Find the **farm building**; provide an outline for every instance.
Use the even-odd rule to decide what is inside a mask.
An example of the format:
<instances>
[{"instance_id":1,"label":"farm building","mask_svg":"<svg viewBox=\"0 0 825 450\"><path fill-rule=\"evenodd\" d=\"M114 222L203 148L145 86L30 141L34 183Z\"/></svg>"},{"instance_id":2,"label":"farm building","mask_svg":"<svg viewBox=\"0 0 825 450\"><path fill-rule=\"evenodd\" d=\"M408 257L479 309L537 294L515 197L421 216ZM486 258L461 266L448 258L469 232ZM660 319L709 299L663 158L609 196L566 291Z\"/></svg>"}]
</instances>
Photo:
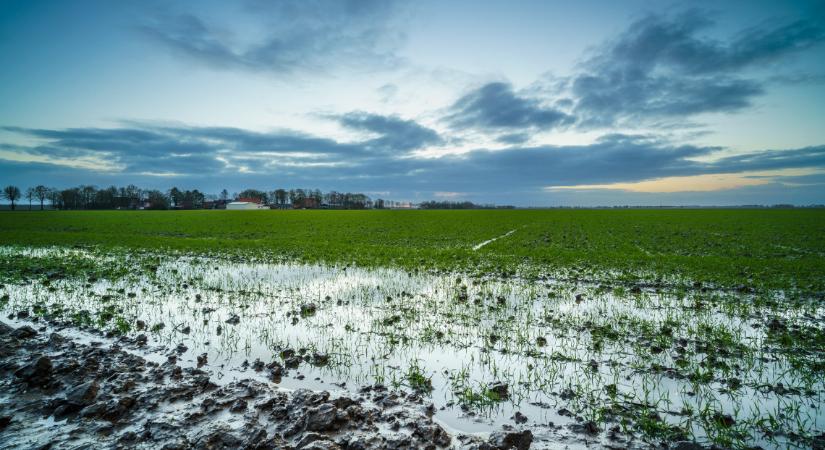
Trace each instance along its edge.
<instances>
[{"instance_id":1,"label":"farm building","mask_svg":"<svg viewBox=\"0 0 825 450\"><path fill-rule=\"evenodd\" d=\"M204 201L203 204L203 209L226 209L226 207L229 202L228 200L215 200L211 201Z\"/></svg>"},{"instance_id":2,"label":"farm building","mask_svg":"<svg viewBox=\"0 0 825 450\"><path fill-rule=\"evenodd\" d=\"M234 201L236 202L231 202L226 205L226 210L255 210L260 208L260 205L258 203L241 201Z\"/></svg>"}]
</instances>

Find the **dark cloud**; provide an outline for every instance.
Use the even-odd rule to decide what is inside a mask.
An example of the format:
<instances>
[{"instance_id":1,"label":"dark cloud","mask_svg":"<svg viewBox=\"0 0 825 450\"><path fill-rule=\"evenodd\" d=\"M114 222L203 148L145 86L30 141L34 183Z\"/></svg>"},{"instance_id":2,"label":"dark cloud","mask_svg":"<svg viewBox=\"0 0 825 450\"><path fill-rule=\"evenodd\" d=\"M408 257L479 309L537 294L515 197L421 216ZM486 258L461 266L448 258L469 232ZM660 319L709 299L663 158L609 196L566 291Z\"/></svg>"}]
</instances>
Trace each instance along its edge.
<instances>
[{"instance_id":1,"label":"dark cloud","mask_svg":"<svg viewBox=\"0 0 825 450\"><path fill-rule=\"evenodd\" d=\"M572 88L579 96L576 111L585 127L617 125L617 120L628 126L628 121L658 121L710 112L735 112L751 106L751 99L764 91L760 84L749 80L739 80L723 77L705 78L701 80L687 80L665 76L660 77L626 78L623 74L615 73L597 76L578 76L573 82Z\"/></svg>"},{"instance_id":2,"label":"dark cloud","mask_svg":"<svg viewBox=\"0 0 825 450\"><path fill-rule=\"evenodd\" d=\"M768 83L821 83L822 74L786 75L778 64L793 54L807 51L825 42L825 23L821 20L800 20L779 25L766 23L746 29L725 40L707 37L705 33L714 25L709 14L698 11L691 11L674 16L650 15L631 24L624 32L595 49L577 68L574 74L566 78L548 77L546 86L517 94L508 82L489 83L466 94L451 106L443 119L455 129L471 129L496 135L499 142L514 144L528 142L528 134L570 126L586 129L605 127L629 127L650 126L662 128L685 127L685 118L704 113L734 113L751 107L755 98L763 94Z\"/></svg>"},{"instance_id":3,"label":"dark cloud","mask_svg":"<svg viewBox=\"0 0 825 450\"><path fill-rule=\"evenodd\" d=\"M146 182L189 185L206 191L222 185L272 187L279 185L358 191L419 192L431 196L436 192L474 192L480 200L487 194L534 195L549 186L569 186L641 181L663 177L785 169L825 169L825 146L786 150L773 150L712 159L721 148L674 144L656 136L610 134L589 145L518 147L502 150L479 149L462 154L430 158L411 157L409 153L387 151L383 145L376 151L376 139L391 140L421 132L413 123L396 118L384 118L364 113L354 113L340 118L351 126L380 136L360 142L346 143L284 131L261 133L234 128L208 127L167 127L146 125L138 128L49 130L12 128L7 130L38 138L43 144L29 147L5 144L2 149L22 155L98 158L121 168L71 169L58 165L6 163L28 168L36 165L42 176L28 169L27 183L54 182L48 174L58 169L85 176L84 183L98 184L113 182L121 184ZM146 174L177 174L157 181Z\"/></svg>"},{"instance_id":4,"label":"dark cloud","mask_svg":"<svg viewBox=\"0 0 825 450\"><path fill-rule=\"evenodd\" d=\"M531 137L529 133L511 133L509 134L504 134L497 137L496 141L504 144L513 145L517 145L522 144L530 140Z\"/></svg>"},{"instance_id":5,"label":"dark cloud","mask_svg":"<svg viewBox=\"0 0 825 450\"><path fill-rule=\"evenodd\" d=\"M230 128L145 127L141 128L45 130L39 129L5 128L8 132L12 131L47 141L44 145L25 147L23 152L31 155L77 159L95 159L102 162L101 170L111 171L111 166L120 167L123 173L130 174L147 172L189 175L205 173L221 172L239 155L265 151L274 152L294 152L297 147L322 155L346 153L347 147L328 140L300 136L287 133L269 135Z\"/></svg>"},{"instance_id":6,"label":"dark cloud","mask_svg":"<svg viewBox=\"0 0 825 450\"><path fill-rule=\"evenodd\" d=\"M395 51L404 37L395 30L391 23L399 8L397 1L373 0L286 0L277 2L247 1L244 18L222 27L220 17L211 22L196 13L158 14L140 27L143 33L172 50L212 67L272 72L285 74L302 69L318 72L333 68L348 67L357 69L387 67L399 63ZM256 36L253 40L237 37L246 33Z\"/></svg>"},{"instance_id":7,"label":"dark cloud","mask_svg":"<svg viewBox=\"0 0 825 450\"><path fill-rule=\"evenodd\" d=\"M15 127L3 127L4 130L25 134L37 138L48 140L49 144L48 148L59 148L69 152L74 151L79 156L90 152L110 154L126 157L137 155L148 157L166 156L174 149L174 153L185 154L194 154L210 152L211 147L200 141L180 141L174 133L161 128L146 129L130 128L107 129L97 128L76 128L60 130L40 129L27 129Z\"/></svg>"},{"instance_id":8,"label":"dark cloud","mask_svg":"<svg viewBox=\"0 0 825 450\"><path fill-rule=\"evenodd\" d=\"M281 130L270 132L257 132L231 127L163 127L157 129L175 136L190 137L197 142L208 142L213 150L217 148L232 152L274 152L287 153L291 152L312 153L315 157L324 156L345 156L363 152L363 146L340 143L331 139L318 137L290 130Z\"/></svg>"},{"instance_id":9,"label":"dark cloud","mask_svg":"<svg viewBox=\"0 0 825 450\"><path fill-rule=\"evenodd\" d=\"M825 84L825 73L798 73L791 75L785 74L772 76L769 80L775 83L789 85L820 85Z\"/></svg>"},{"instance_id":10,"label":"dark cloud","mask_svg":"<svg viewBox=\"0 0 825 450\"><path fill-rule=\"evenodd\" d=\"M560 110L542 105L538 100L516 94L509 83L499 82L492 82L470 92L459 99L449 108L449 113L445 119L450 123L453 128L470 128L487 131L516 130L520 129L527 130L532 129L545 131L571 124L574 118Z\"/></svg>"},{"instance_id":11,"label":"dark cloud","mask_svg":"<svg viewBox=\"0 0 825 450\"><path fill-rule=\"evenodd\" d=\"M657 120L711 112L735 112L749 107L755 97L764 92L763 83L744 76L745 72L765 69L767 65L791 54L809 49L825 41L825 28L821 23L802 20L776 27L764 25L744 30L728 41L721 41L700 35L714 23L707 14L693 11L675 17L649 16L634 23L616 39L604 45L581 65L582 72L569 80L571 94L576 100L575 112L584 126L601 126L643 120Z\"/></svg>"},{"instance_id":12,"label":"dark cloud","mask_svg":"<svg viewBox=\"0 0 825 450\"><path fill-rule=\"evenodd\" d=\"M102 169L109 170L111 166L121 167L124 173L171 172L189 176L208 172L212 173L232 171L242 166L251 171L290 167L297 168L313 166L340 166L387 155L401 156L414 149L443 142L437 133L410 120L361 112L355 112L334 117L345 126L377 135L358 143L346 143L287 130L281 130L264 133L228 127L190 127L158 126L135 123L129 128L81 128L58 130L3 127L5 131L21 134L43 141L42 145L25 147L15 146L12 151L35 156L44 156L65 159L96 159L106 164Z\"/></svg>"},{"instance_id":13,"label":"dark cloud","mask_svg":"<svg viewBox=\"0 0 825 450\"><path fill-rule=\"evenodd\" d=\"M731 172L737 172L749 170L766 170L790 168L825 168L825 146L813 146L798 149L784 150L773 150L737 155L719 159L710 166L723 173L726 169Z\"/></svg>"},{"instance_id":14,"label":"dark cloud","mask_svg":"<svg viewBox=\"0 0 825 450\"><path fill-rule=\"evenodd\" d=\"M609 135L590 145L578 146L545 146L518 148L503 150L478 150L462 155L449 156L428 162L430 174L427 178L447 191L460 191L468 186L502 186L539 189L544 186L557 185L598 184L617 182L636 181L657 177L702 172L702 165L691 160L696 157L709 155L718 149L712 147L676 146L649 137L618 135Z\"/></svg>"},{"instance_id":15,"label":"dark cloud","mask_svg":"<svg viewBox=\"0 0 825 450\"><path fill-rule=\"evenodd\" d=\"M369 132L380 136L363 144L371 150L394 152L404 152L428 146L443 144L443 140L438 133L411 120L406 120L393 116L386 116L361 112L351 112L337 117L341 124L351 129Z\"/></svg>"},{"instance_id":16,"label":"dark cloud","mask_svg":"<svg viewBox=\"0 0 825 450\"><path fill-rule=\"evenodd\" d=\"M656 15L647 16L631 24L626 32L605 47L589 64L600 67L607 61L624 65L631 65L647 73L657 68L675 69L686 75L700 75L736 72L746 67L775 61L789 53L802 51L822 42L825 37L825 28L819 23L800 20L774 27L762 25L746 29L727 42L723 42L698 35L715 24L709 14L694 10L670 18Z\"/></svg>"}]
</instances>

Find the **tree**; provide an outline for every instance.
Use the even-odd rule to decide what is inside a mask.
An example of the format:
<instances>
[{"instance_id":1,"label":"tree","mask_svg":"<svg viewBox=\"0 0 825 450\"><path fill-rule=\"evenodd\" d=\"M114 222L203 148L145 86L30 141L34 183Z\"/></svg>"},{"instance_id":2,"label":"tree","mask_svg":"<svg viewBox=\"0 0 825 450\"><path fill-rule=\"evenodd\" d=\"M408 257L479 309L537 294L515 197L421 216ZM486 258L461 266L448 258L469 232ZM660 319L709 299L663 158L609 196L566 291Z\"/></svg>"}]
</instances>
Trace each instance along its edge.
<instances>
[{"instance_id":1,"label":"tree","mask_svg":"<svg viewBox=\"0 0 825 450\"><path fill-rule=\"evenodd\" d=\"M182 202L183 198L183 193L176 187L174 187L170 189L169 193L169 197L174 207L178 207Z\"/></svg>"},{"instance_id":2,"label":"tree","mask_svg":"<svg viewBox=\"0 0 825 450\"><path fill-rule=\"evenodd\" d=\"M149 203L148 209L158 210L163 209L168 209L169 205L169 200L167 196L163 193L157 190L147 191L147 199Z\"/></svg>"},{"instance_id":3,"label":"tree","mask_svg":"<svg viewBox=\"0 0 825 450\"><path fill-rule=\"evenodd\" d=\"M48 194L47 195L50 202L54 208L60 209L64 208L61 191L56 188L48 188L47 190Z\"/></svg>"},{"instance_id":4,"label":"tree","mask_svg":"<svg viewBox=\"0 0 825 450\"><path fill-rule=\"evenodd\" d=\"M114 185L107 188L98 190L94 196L94 208L99 209L111 209L122 205L116 204L119 193L119 191Z\"/></svg>"},{"instance_id":5,"label":"tree","mask_svg":"<svg viewBox=\"0 0 825 450\"><path fill-rule=\"evenodd\" d=\"M223 189L220 194L220 199L224 202L226 202L228 200L229 196L229 194L227 190L225 189Z\"/></svg>"},{"instance_id":6,"label":"tree","mask_svg":"<svg viewBox=\"0 0 825 450\"><path fill-rule=\"evenodd\" d=\"M35 198L37 198L40 204L40 209L43 210L44 208L44 201L50 196L51 190L45 186L39 185L33 188Z\"/></svg>"},{"instance_id":7,"label":"tree","mask_svg":"<svg viewBox=\"0 0 825 450\"><path fill-rule=\"evenodd\" d=\"M3 190L3 197L11 202L11 210L15 210L15 202L21 197L21 193L18 187L12 185L8 185Z\"/></svg>"},{"instance_id":8,"label":"tree","mask_svg":"<svg viewBox=\"0 0 825 450\"><path fill-rule=\"evenodd\" d=\"M275 196L276 202L280 205L282 205L286 204L288 194L286 190L282 189L277 189L275 192Z\"/></svg>"},{"instance_id":9,"label":"tree","mask_svg":"<svg viewBox=\"0 0 825 450\"><path fill-rule=\"evenodd\" d=\"M202 209L205 199L205 195L197 190L196 188L192 193L193 201L194 208L198 209Z\"/></svg>"},{"instance_id":10,"label":"tree","mask_svg":"<svg viewBox=\"0 0 825 450\"><path fill-rule=\"evenodd\" d=\"M25 198L28 200L29 204L29 211L31 211L32 207L32 201L35 197L33 188L30 187L26 189Z\"/></svg>"},{"instance_id":11,"label":"tree","mask_svg":"<svg viewBox=\"0 0 825 450\"><path fill-rule=\"evenodd\" d=\"M142 195L142 190L136 186L130 184L125 188L121 188L123 200L127 208L134 209L138 208Z\"/></svg>"},{"instance_id":12,"label":"tree","mask_svg":"<svg viewBox=\"0 0 825 450\"><path fill-rule=\"evenodd\" d=\"M60 195L61 199L60 202L63 206L64 209L79 209L82 205L82 196L79 188L75 187L76 188L71 188L60 191Z\"/></svg>"},{"instance_id":13,"label":"tree","mask_svg":"<svg viewBox=\"0 0 825 450\"><path fill-rule=\"evenodd\" d=\"M253 189L247 189L238 194L238 198L250 199L254 199L259 201L263 203L268 203L268 198L267 193L259 190Z\"/></svg>"},{"instance_id":14,"label":"tree","mask_svg":"<svg viewBox=\"0 0 825 450\"><path fill-rule=\"evenodd\" d=\"M92 185L81 185L79 190L80 194L81 203L81 207L85 209L89 209L94 207L97 193L97 188Z\"/></svg>"}]
</instances>

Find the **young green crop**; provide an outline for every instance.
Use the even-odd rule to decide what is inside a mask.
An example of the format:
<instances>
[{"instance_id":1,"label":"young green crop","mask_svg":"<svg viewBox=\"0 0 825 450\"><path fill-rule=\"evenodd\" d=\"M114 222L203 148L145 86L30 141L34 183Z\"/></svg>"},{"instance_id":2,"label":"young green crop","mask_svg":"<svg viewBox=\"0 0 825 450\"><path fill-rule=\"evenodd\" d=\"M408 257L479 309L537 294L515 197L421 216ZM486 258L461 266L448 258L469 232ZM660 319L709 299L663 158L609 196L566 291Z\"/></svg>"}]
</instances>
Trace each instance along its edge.
<instances>
[{"instance_id":1,"label":"young green crop","mask_svg":"<svg viewBox=\"0 0 825 450\"><path fill-rule=\"evenodd\" d=\"M686 280L743 288L793 288L815 295L825 290L825 210L702 209L698 210L514 210L494 211L145 211L20 212L0 214L0 245L71 246L88 245L106 248L157 249L247 257L251 254L272 259L399 267L407 269L471 270L501 275L551 273L573 279L603 278L607 273L614 281L659 283ZM474 251L476 245L496 237L500 238Z\"/></svg>"}]
</instances>

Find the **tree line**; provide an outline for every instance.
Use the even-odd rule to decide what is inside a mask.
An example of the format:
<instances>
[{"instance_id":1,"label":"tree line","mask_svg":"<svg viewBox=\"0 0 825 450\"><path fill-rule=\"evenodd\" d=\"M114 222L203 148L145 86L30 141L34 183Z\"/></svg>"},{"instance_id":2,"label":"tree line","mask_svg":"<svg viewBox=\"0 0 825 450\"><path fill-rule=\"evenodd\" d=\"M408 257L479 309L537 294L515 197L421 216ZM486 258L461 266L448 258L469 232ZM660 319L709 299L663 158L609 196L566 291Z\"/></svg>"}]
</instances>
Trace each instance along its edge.
<instances>
[{"instance_id":1,"label":"tree line","mask_svg":"<svg viewBox=\"0 0 825 450\"><path fill-rule=\"evenodd\" d=\"M317 205L325 205L330 208L341 209L362 209L384 207L387 201L380 199L374 201L368 196L362 193L357 193L330 191L325 193L317 189L302 189L277 189L270 192L252 189L244 190L236 196L240 199L257 199L266 204L279 206L294 205L305 205L311 203ZM222 192L222 198L226 192Z\"/></svg>"},{"instance_id":2,"label":"tree line","mask_svg":"<svg viewBox=\"0 0 825 450\"><path fill-rule=\"evenodd\" d=\"M285 189L281 188L270 191L254 189L247 189L231 195L225 188L217 195L206 194L197 190L182 190L174 186L167 191L143 189L131 184L124 187L111 186L103 189L92 185L83 185L62 189L38 185L22 191L16 186L10 185L2 188L2 198L9 200L12 211L17 208L22 199L26 199L30 210L35 203L42 211L47 203L53 208L65 210L106 209L151 209L155 210L176 209L194 209L213 208L225 206L228 202L238 200L250 201L281 208L285 208L378 209L403 207L410 208L411 204L378 198L374 200L362 193L341 192L335 191L323 192L318 189ZM446 201L425 201L417 206L422 209L490 209L513 208L513 206L500 206L485 204L477 204L467 201L460 202Z\"/></svg>"},{"instance_id":3,"label":"tree line","mask_svg":"<svg viewBox=\"0 0 825 450\"><path fill-rule=\"evenodd\" d=\"M64 189L52 188L41 185L29 188L22 192L17 186L9 185L2 189L2 197L9 201L12 211L18 207L22 198L28 200L29 210L35 203L42 211L47 203L53 208L65 210L100 209L198 209L223 206L230 201L239 200L249 200L278 207L318 208L323 207L338 209L361 209L395 207L401 203L382 199L373 200L363 193L356 193L332 191L326 193L316 189L277 189L270 191L250 189L230 195L226 188L217 195L211 195L196 190L184 190L174 187L166 191L142 189L134 185L122 187L111 186L106 188L100 188L90 185L82 185Z\"/></svg>"},{"instance_id":4,"label":"tree line","mask_svg":"<svg viewBox=\"0 0 825 450\"><path fill-rule=\"evenodd\" d=\"M417 206L421 209L512 209L516 207L507 205L477 204L467 201L456 202L448 201L424 201Z\"/></svg>"}]
</instances>

